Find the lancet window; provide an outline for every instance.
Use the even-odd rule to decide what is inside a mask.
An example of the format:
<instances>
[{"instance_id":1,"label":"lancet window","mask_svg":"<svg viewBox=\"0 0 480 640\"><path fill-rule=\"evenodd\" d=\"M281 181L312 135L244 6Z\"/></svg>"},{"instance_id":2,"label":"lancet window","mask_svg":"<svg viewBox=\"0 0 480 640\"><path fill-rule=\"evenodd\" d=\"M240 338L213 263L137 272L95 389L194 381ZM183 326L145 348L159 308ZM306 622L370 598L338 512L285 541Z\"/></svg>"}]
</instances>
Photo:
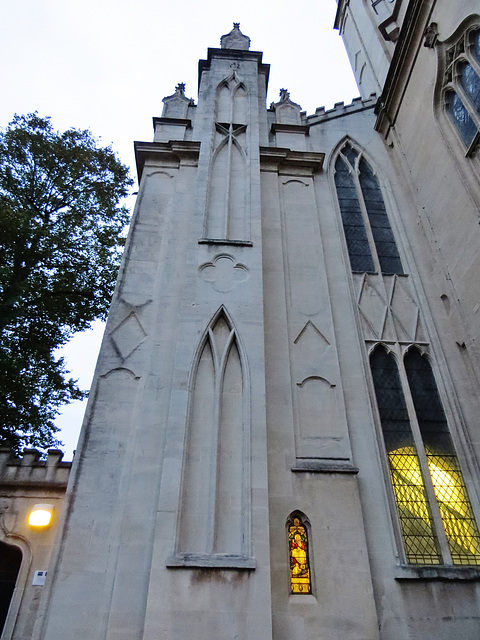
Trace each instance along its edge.
<instances>
[{"instance_id":1,"label":"lancet window","mask_svg":"<svg viewBox=\"0 0 480 640\"><path fill-rule=\"evenodd\" d=\"M454 46L449 49L446 54L446 67L444 91L444 101L445 109L467 149L467 155L478 145L480 126L480 28L477 26L467 31Z\"/></svg>"},{"instance_id":2,"label":"lancet window","mask_svg":"<svg viewBox=\"0 0 480 640\"><path fill-rule=\"evenodd\" d=\"M312 589L309 557L309 540L306 520L298 511L290 516L287 525L290 565L290 585L292 594L310 594Z\"/></svg>"},{"instance_id":3,"label":"lancet window","mask_svg":"<svg viewBox=\"0 0 480 640\"><path fill-rule=\"evenodd\" d=\"M404 274L395 239L389 221L381 189L376 175L362 154L347 141L341 150L335 163L335 184L352 272L381 272L387 274Z\"/></svg>"},{"instance_id":4,"label":"lancet window","mask_svg":"<svg viewBox=\"0 0 480 640\"><path fill-rule=\"evenodd\" d=\"M480 565L480 536L463 476L449 430L445 414L429 360L415 347L411 348L402 359L398 360L381 345L371 353L370 363L381 426L387 455L391 480L407 563L415 565Z\"/></svg>"}]
</instances>

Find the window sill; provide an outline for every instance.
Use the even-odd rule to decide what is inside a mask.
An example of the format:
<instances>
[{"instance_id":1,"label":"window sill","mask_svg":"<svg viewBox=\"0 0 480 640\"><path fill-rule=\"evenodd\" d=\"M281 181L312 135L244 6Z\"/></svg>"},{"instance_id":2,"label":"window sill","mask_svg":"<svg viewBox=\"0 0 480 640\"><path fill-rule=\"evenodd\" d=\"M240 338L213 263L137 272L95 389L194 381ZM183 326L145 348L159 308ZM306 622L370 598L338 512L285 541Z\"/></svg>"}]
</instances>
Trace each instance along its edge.
<instances>
[{"instance_id":1,"label":"window sill","mask_svg":"<svg viewBox=\"0 0 480 640\"><path fill-rule=\"evenodd\" d=\"M251 570L256 568L256 563L255 558L241 555L229 554L206 554L184 553L182 554L177 554L168 558L166 565L169 568L207 568L230 569L246 569Z\"/></svg>"},{"instance_id":2,"label":"window sill","mask_svg":"<svg viewBox=\"0 0 480 640\"><path fill-rule=\"evenodd\" d=\"M480 580L480 567L443 565L435 566L430 565L426 566L397 565L395 571L395 580L442 580L463 581L467 580L471 581L476 580Z\"/></svg>"}]
</instances>

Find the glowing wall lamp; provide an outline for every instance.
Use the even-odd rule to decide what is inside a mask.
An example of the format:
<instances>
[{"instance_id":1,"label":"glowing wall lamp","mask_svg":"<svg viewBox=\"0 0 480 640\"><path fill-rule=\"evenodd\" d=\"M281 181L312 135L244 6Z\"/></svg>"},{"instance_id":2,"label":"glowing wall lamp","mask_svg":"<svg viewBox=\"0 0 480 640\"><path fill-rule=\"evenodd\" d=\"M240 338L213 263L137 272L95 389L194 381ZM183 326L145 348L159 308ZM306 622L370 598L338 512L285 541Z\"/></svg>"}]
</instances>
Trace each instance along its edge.
<instances>
[{"instance_id":1,"label":"glowing wall lamp","mask_svg":"<svg viewBox=\"0 0 480 640\"><path fill-rule=\"evenodd\" d=\"M30 513L28 522L30 526L39 527L44 527L48 526L51 522L53 509L54 508L52 504L35 504L32 509Z\"/></svg>"}]
</instances>

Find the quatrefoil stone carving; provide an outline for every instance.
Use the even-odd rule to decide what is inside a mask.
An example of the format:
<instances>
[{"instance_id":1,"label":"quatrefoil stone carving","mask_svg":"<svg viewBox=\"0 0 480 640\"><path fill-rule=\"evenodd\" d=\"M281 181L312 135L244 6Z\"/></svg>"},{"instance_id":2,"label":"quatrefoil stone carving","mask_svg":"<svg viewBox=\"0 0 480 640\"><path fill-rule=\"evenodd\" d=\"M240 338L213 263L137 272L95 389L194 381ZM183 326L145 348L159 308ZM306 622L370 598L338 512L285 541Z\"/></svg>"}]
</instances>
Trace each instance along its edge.
<instances>
[{"instance_id":1,"label":"quatrefoil stone carving","mask_svg":"<svg viewBox=\"0 0 480 640\"><path fill-rule=\"evenodd\" d=\"M231 291L239 284L247 280L249 276L248 268L244 265L236 262L234 257L228 254L219 254L213 258L213 261L204 264L199 267L199 271L202 278L212 286L215 290L223 293Z\"/></svg>"}]
</instances>

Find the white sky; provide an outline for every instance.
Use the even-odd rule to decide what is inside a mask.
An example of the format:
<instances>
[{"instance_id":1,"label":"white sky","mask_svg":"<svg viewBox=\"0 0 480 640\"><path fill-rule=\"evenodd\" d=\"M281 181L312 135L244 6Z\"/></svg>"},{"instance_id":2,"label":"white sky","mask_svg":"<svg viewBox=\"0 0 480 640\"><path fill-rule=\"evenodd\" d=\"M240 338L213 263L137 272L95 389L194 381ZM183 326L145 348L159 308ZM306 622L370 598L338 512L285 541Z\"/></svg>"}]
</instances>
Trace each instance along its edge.
<instances>
[{"instance_id":1,"label":"white sky","mask_svg":"<svg viewBox=\"0 0 480 640\"><path fill-rule=\"evenodd\" d=\"M231 30L233 21L240 22L242 32L251 38L251 50L263 51L263 60L271 65L267 105L278 99L279 88L290 90L292 99L310 114L319 106L331 107L338 101L350 102L358 93L340 37L333 29L336 0L263 1L187 0L178 3L147 0L23 0L4 7L0 28L0 85L2 89L0 104L0 126L5 126L15 113L38 111L41 116L51 116L54 126L60 130L72 127L89 129L106 144L111 144L123 162L130 166L135 177L133 140L152 141L152 116L161 116L163 96L172 94L178 82L186 82L186 95L197 100L198 60L206 58L208 47L219 47L219 37ZM85 389L90 385L103 330L101 324L95 331L77 336L64 350L71 373ZM75 403L67 407L57 423L62 429L60 437L65 443L65 459L70 459L77 440L86 403Z\"/></svg>"}]
</instances>

